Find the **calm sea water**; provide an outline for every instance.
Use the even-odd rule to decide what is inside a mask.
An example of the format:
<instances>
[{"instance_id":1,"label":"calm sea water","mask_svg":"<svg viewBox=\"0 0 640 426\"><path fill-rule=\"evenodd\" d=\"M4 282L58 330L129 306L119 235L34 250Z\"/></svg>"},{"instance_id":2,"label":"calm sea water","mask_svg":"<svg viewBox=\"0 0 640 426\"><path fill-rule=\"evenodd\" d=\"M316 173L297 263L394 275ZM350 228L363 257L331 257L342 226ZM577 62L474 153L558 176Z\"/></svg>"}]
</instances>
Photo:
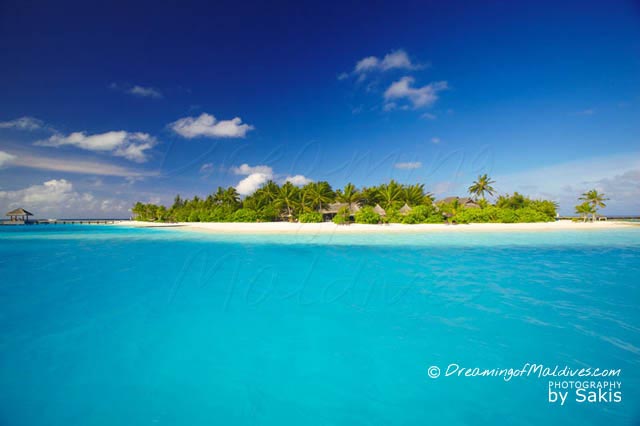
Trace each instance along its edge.
<instances>
[{"instance_id":1,"label":"calm sea water","mask_svg":"<svg viewBox=\"0 0 640 426\"><path fill-rule=\"evenodd\" d=\"M37 226L0 229L0 425L463 425L478 424L613 425L638 424L640 417L640 228L616 231L370 236L213 236L175 230L86 226ZM577 403L572 392L564 406L548 403L548 377L443 377L452 362L468 368L520 368L527 363L565 366L621 369L622 402ZM429 378L429 366L439 366L442 375Z\"/></svg>"}]
</instances>

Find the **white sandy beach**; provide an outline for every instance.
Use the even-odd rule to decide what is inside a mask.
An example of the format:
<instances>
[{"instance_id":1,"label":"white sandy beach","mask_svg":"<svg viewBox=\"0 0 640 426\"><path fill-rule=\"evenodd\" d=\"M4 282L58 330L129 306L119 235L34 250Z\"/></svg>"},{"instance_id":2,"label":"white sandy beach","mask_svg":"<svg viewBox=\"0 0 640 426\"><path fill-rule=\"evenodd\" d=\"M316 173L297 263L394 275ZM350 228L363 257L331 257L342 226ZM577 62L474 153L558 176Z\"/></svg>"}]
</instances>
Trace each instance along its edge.
<instances>
[{"instance_id":1,"label":"white sandy beach","mask_svg":"<svg viewBox=\"0 0 640 426\"><path fill-rule=\"evenodd\" d=\"M331 222L317 223L296 223L280 222L258 223L224 223L202 222L156 223L135 221L127 222L120 222L119 225L152 228L172 228L222 234L349 234L386 233L391 234L400 233L459 232L507 232L520 231L543 232L569 230L585 230L583 231L606 229L626 228L639 225L627 222L617 221L604 221L592 223L574 222L567 220L553 222L541 223L516 223L512 224L498 223L482 223L462 225L430 224L407 225L403 224L375 225L356 224L344 225L337 225Z\"/></svg>"}]
</instances>

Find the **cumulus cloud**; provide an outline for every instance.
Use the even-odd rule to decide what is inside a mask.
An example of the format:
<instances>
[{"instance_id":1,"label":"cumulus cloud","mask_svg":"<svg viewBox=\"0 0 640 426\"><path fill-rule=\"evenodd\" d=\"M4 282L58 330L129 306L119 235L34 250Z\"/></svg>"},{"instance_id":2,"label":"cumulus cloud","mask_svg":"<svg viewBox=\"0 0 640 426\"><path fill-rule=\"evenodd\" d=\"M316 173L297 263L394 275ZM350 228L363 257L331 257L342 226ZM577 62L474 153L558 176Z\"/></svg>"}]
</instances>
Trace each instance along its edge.
<instances>
[{"instance_id":1,"label":"cumulus cloud","mask_svg":"<svg viewBox=\"0 0 640 426\"><path fill-rule=\"evenodd\" d=\"M138 85L128 86L130 85L123 85L113 82L108 87L113 90L139 97L143 97L155 99L159 99L163 98L162 92L155 88Z\"/></svg>"},{"instance_id":2,"label":"cumulus cloud","mask_svg":"<svg viewBox=\"0 0 640 426\"><path fill-rule=\"evenodd\" d=\"M233 174L246 176L235 187L239 194L245 196L250 195L256 191L259 187L268 181L274 179L275 174L272 168L266 165L261 165L251 166L246 163L230 169ZM302 175L294 175L292 176L287 176L284 180L284 182L289 182L297 186L301 186L314 181Z\"/></svg>"},{"instance_id":3,"label":"cumulus cloud","mask_svg":"<svg viewBox=\"0 0 640 426\"><path fill-rule=\"evenodd\" d=\"M307 184L313 182L313 180L302 175L295 175L293 176L288 176L285 180L285 182L289 182L297 186L302 186Z\"/></svg>"},{"instance_id":4,"label":"cumulus cloud","mask_svg":"<svg viewBox=\"0 0 640 426\"><path fill-rule=\"evenodd\" d=\"M449 88L446 81L433 82L427 85L420 87L412 87L415 81L414 77L406 76L391 84L384 93L384 98L387 104L391 103L395 100L406 100L410 102L414 108L428 107L434 104L438 98L438 93Z\"/></svg>"},{"instance_id":5,"label":"cumulus cloud","mask_svg":"<svg viewBox=\"0 0 640 426\"><path fill-rule=\"evenodd\" d=\"M261 173L271 175L274 173L271 167L265 165L251 166L245 163L238 167L232 167L232 173L239 175L248 175L256 173Z\"/></svg>"},{"instance_id":6,"label":"cumulus cloud","mask_svg":"<svg viewBox=\"0 0 640 426\"><path fill-rule=\"evenodd\" d=\"M156 139L148 134L140 132L114 131L99 134L89 135L84 132L74 132L66 136L61 134L56 134L45 140L38 141L34 144L41 146L55 147L68 146L74 146L81 149L97 152L106 152L112 155L122 157L132 161L141 163L147 161L148 157L146 152L155 146L157 142Z\"/></svg>"},{"instance_id":7,"label":"cumulus cloud","mask_svg":"<svg viewBox=\"0 0 640 426\"><path fill-rule=\"evenodd\" d=\"M13 129L31 131L40 129L44 127L44 122L38 119L31 117L25 116L12 120L8 121L0 122L0 128Z\"/></svg>"},{"instance_id":8,"label":"cumulus cloud","mask_svg":"<svg viewBox=\"0 0 640 426\"><path fill-rule=\"evenodd\" d=\"M169 125L173 131L181 136L189 139L199 137L224 138L244 138L248 132L254 129L253 125L243 124L241 118L237 117L230 120L218 120L212 115L203 112L199 117L188 117L182 118L174 122Z\"/></svg>"},{"instance_id":9,"label":"cumulus cloud","mask_svg":"<svg viewBox=\"0 0 640 426\"><path fill-rule=\"evenodd\" d=\"M141 97L145 97L157 99L161 99L163 96L161 92L154 88L150 87L145 87L137 85L132 86L127 92L133 95Z\"/></svg>"},{"instance_id":10,"label":"cumulus cloud","mask_svg":"<svg viewBox=\"0 0 640 426\"><path fill-rule=\"evenodd\" d=\"M16 156L3 151L0 151L0 168L1 168L8 164L13 162L16 158Z\"/></svg>"},{"instance_id":11,"label":"cumulus cloud","mask_svg":"<svg viewBox=\"0 0 640 426\"><path fill-rule=\"evenodd\" d=\"M53 213L71 215L75 217L82 216L90 213L95 215L101 212L111 215L123 215L127 210L127 203L121 200L99 199L89 192L77 192L72 183L64 179L53 179L40 184L33 185L23 189L8 191L0 191L0 204L5 210L20 207L24 207L39 216Z\"/></svg>"},{"instance_id":12,"label":"cumulus cloud","mask_svg":"<svg viewBox=\"0 0 640 426\"><path fill-rule=\"evenodd\" d=\"M397 69L411 70L421 68L421 66L413 63L406 52L400 48L399 50L393 51L387 54L381 59L376 56L369 56L362 59L357 62L354 68L353 73L357 75L363 76L367 73L375 71L382 72ZM344 73L339 76L339 80L346 78Z\"/></svg>"},{"instance_id":13,"label":"cumulus cloud","mask_svg":"<svg viewBox=\"0 0 640 426\"><path fill-rule=\"evenodd\" d=\"M397 169L403 169L408 170L421 168L423 163L419 162L401 162L399 163L395 163L394 166Z\"/></svg>"},{"instance_id":14,"label":"cumulus cloud","mask_svg":"<svg viewBox=\"0 0 640 426\"><path fill-rule=\"evenodd\" d=\"M273 178L273 171L271 167L264 165L251 166L245 163L238 167L234 167L231 169L234 174L239 175L245 175L246 177L241 180L235 187L240 195L245 196L253 194L258 188L269 180Z\"/></svg>"}]
</instances>

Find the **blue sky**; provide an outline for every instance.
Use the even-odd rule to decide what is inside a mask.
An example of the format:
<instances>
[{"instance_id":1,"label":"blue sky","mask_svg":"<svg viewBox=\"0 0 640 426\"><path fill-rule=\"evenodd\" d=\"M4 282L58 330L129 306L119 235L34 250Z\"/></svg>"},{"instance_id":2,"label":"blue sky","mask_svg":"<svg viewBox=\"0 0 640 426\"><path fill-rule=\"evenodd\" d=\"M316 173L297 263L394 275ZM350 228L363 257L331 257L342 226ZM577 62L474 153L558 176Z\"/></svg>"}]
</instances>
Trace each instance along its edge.
<instances>
[{"instance_id":1,"label":"blue sky","mask_svg":"<svg viewBox=\"0 0 640 426\"><path fill-rule=\"evenodd\" d=\"M336 188L350 181L359 186L377 184L394 177L403 182L420 182L439 197L463 194L479 172L493 175L499 193L518 191L559 201L562 213L571 213L580 193L595 186L611 197L606 214L640 214L640 5L636 2L381 2L304 4L281 2L267 4L233 2L108 4L4 1L0 6L0 45L3 63L0 72L0 211L21 205L42 217L126 217L134 200L170 203L175 194L205 196L219 186L235 186L246 195L267 178L292 181L329 180Z\"/></svg>"}]
</instances>

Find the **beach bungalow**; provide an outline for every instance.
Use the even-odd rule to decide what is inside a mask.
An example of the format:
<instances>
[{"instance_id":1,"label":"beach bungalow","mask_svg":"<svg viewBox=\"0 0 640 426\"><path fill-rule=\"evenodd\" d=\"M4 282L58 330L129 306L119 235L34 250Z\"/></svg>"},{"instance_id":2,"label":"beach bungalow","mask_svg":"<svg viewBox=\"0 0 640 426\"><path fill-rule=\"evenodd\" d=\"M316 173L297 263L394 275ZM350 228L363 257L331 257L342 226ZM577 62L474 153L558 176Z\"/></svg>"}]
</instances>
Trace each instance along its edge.
<instances>
[{"instance_id":1,"label":"beach bungalow","mask_svg":"<svg viewBox=\"0 0 640 426\"><path fill-rule=\"evenodd\" d=\"M399 212L401 215L405 215L409 213L412 209L406 202L399 210Z\"/></svg>"},{"instance_id":2,"label":"beach bungalow","mask_svg":"<svg viewBox=\"0 0 640 426\"><path fill-rule=\"evenodd\" d=\"M356 212L360 210L360 206L355 203L341 203L338 202L334 203L330 203L326 208L318 210L323 216L323 221L331 221L337 214L342 208L348 207L350 216L353 216Z\"/></svg>"},{"instance_id":3,"label":"beach bungalow","mask_svg":"<svg viewBox=\"0 0 640 426\"><path fill-rule=\"evenodd\" d=\"M376 204L374 208L373 207L374 212L381 216L382 217L386 216L386 211L378 204Z\"/></svg>"},{"instance_id":4,"label":"beach bungalow","mask_svg":"<svg viewBox=\"0 0 640 426\"><path fill-rule=\"evenodd\" d=\"M29 216L33 216L33 214L29 212L22 208L18 208L9 212L5 215L9 217L7 224L29 224Z\"/></svg>"},{"instance_id":5,"label":"beach bungalow","mask_svg":"<svg viewBox=\"0 0 640 426\"><path fill-rule=\"evenodd\" d=\"M455 196L451 196L453 197L447 197L443 199L438 201L437 204L448 204L453 202L458 199L458 202L461 207L470 208L480 208L480 205L472 199L467 197L463 197L463 198Z\"/></svg>"}]
</instances>

